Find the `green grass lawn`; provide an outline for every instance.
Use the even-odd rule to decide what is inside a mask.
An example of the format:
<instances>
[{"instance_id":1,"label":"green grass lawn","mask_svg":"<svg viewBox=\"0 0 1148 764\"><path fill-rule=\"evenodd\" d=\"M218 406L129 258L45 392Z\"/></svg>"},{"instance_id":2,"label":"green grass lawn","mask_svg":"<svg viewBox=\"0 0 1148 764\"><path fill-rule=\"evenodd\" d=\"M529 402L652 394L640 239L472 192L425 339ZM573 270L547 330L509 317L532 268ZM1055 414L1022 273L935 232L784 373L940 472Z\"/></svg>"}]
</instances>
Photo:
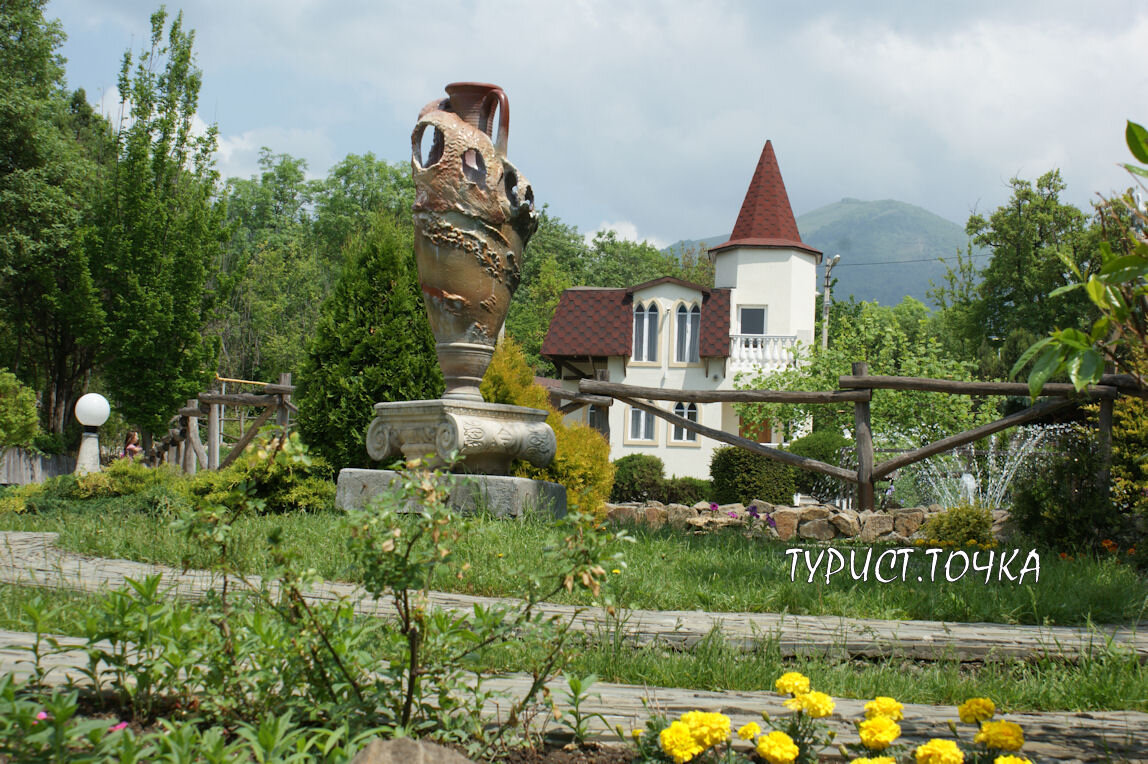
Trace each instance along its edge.
<instances>
[{"instance_id":1,"label":"green grass lawn","mask_svg":"<svg viewBox=\"0 0 1148 764\"><path fill-rule=\"evenodd\" d=\"M909 619L1032 624L1083 625L1091 623L1138 623L1148 618L1148 580L1115 558L1066 560L1053 553L1039 553L1039 581L1031 571L1022 582L999 581L995 566L988 584L983 573L970 570L957 581L946 581L943 569L946 552L940 556L941 568L933 570L923 548L911 554L905 578L886 583L853 580L847 568L826 582L823 574L810 582L802 560L792 581L792 558L785 553L790 544L748 539L735 532L700 535L669 529L630 528L636 543L617 544L627 563L609 576L605 593L615 604L634 609L778 612L886 619ZM192 567L209 567L212 561L205 552L171 529L171 513L140 512L128 498L74 501L48 512L0 515L0 529L58 531L62 547L82 554ZM519 522L475 519L454 551L457 562L470 565L461 578L444 569L434 582L435 589L488 596L514 596L519 589L508 570L513 565L530 566L541 560L543 547L555 541L553 526L539 518ZM265 539L274 529L281 529L288 548L298 554L301 566L315 568L322 578L355 582L359 576L345 548L341 512L241 517L234 525L233 557L250 573L263 574L273 567ZM1016 577L1030 549L1022 545L1010 572ZM562 595L557 601L591 604L589 596ZM857 546L858 564L869 546ZM883 549L874 546L874 559ZM822 550L809 546L813 556Z\"/></svg>"}]
</instances>

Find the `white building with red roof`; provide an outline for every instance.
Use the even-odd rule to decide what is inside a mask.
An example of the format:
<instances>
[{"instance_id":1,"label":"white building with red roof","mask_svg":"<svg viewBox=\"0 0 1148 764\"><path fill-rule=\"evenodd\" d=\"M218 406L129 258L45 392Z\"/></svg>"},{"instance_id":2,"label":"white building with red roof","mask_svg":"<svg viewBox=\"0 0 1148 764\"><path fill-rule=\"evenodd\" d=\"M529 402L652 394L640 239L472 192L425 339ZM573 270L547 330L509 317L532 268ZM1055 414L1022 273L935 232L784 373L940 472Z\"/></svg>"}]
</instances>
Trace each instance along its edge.
<instances>
[{"instance_id":1,"label":"white building with red roof","mask_svg":"<svg viewBox=\"0 0 1148 764\"><path fill-rule=\"evenodd\" d=\"M715 266L715 285L711 289L667 276L624 289L576 287L563 292L541 351L557 367L563 389L574 395L580 379L591 378L644 387L689 390L730 390L738 373L780 368L792 363L795 343L813 344L816 301L816 269L822 253L801 241L771 142L766 141L729 240L709 250ZM663 460L668 475L708 478L711 453L722 444L674 426L639 409L618 403L609 407L582 406L567 418L587 422L608 435L612 460L634 453L654 454ZM731 403L664 404L665 408L703 425L767 442L775 440L769 432L746 433Z\"/></svg>"}]
</instances>

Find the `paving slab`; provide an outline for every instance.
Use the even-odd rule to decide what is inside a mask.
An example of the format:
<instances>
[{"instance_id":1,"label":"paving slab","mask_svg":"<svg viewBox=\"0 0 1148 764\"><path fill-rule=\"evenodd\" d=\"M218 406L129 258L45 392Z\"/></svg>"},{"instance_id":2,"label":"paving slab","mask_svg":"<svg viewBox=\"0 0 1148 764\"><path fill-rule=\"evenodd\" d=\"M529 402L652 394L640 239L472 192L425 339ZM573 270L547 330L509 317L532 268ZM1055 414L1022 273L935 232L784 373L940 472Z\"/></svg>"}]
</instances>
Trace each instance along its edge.
<instances>
[{"instance_id":1,"label":"paving slab","mask_svg":"<svg viewBox=\"0 0 1148 764\"><path fill-rule=\"evenodd\" d=\"M981 661L1050 658L1072 661L1093 652L1126 649L1148 663L1148 630L1118 626L1070 627L868 619L764 613L710 613L699 611L624 610L611 615L599 608L544 604L540 611L572 620L576 630L594 634L620 629L632 644L659 644L689 648L718 628L727 643L751 651L766 641L775 642L784 656L802 655L875 658L891 656L922 660ZM161 575L165 586L176 596L200 597L223 582L220 574L131 561L90 557L61 550L55 544L57 533L0 532L0 582L92 592L126 587L125 579ZM374 601L353 584L323 583L309 593L314 600L353 599L360 614L394 616L393 605L385 598ZM427 596L432 605L455 611L473 611L474 605L514 604L514 600L433 591ZM257 587L261 580L253 575L247 580Z\"/></svg>"}]
</instances>

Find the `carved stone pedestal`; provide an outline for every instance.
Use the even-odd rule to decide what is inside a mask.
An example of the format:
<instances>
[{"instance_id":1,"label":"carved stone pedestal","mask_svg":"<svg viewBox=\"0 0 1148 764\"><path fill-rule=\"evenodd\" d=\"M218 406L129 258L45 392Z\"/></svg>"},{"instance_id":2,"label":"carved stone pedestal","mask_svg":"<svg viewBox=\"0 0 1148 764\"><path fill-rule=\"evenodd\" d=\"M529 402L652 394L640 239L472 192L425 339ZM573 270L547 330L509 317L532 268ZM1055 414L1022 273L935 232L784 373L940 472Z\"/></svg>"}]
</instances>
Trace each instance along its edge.
<instances>
[{"instance_id":1,"label":"carved stone pedestal","mask_svg":"<svg viewBox=\"0 0 1148 764\"><path fill-rule=\"evenodd\" d=\"M405 402L384 402L375 404L376 416L367 430L366 447L372 459L383 461L431 457L430 466L439 466L453 451L463 458L454 471L492 475L506 475L513 460L521 459L538 466L547 466L555 456L556 444L554 432L546 423L547 411L537 409L478 401L437 399Z\"/></svg>"},{"instance_id":2,"label":"carved stone pedestal","mask_svg":"<svg viewBox=\"0 0 1148 764\"><path fill-rule=\"evenodd\" d=\"M556 518L564 516L567 511L566 487L555 483L518 477L486 475L453 474L445 477L449 484L449 506L463 514L484 510L498 517L511 517L520 518L532 512L543 512ZM361 509L388 489L399 473L391 470L343 469L339 473L335 506L345 510ZM412 506L409 511L418 511L418 507Z\"/></svg>"}]
</instances>

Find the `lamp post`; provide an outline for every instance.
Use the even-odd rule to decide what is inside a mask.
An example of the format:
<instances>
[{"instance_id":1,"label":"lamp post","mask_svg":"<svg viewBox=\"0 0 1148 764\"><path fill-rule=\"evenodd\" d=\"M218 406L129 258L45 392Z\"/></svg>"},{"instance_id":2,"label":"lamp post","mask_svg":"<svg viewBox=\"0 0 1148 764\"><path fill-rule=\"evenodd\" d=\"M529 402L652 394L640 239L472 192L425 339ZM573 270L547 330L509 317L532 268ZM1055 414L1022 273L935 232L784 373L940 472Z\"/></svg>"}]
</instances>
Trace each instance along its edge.
<instances>
[{"instance_id":1,"label":"lamp post","mask_svg":"<svg viewBox=\"0 0 1148 764\"><path fill-rule=\"evenodd\" d=\"M107 421L110 414L110 406L106 398L96 393L87 393L75 403L75 417L84 427L74 474L81 475L100 471L100 456L98 434L98 428Z\"/></svg>"},{"instance_id":2,"label":"lamp post","mask_svg":"<svg viewBox=\"0 0 1148 764\"><path fill-rule=\"evenodd\" d=\"M829 312L830 308L830 275L833 268L840 260L840 254L836 254L826 263L824 279L822 319L821 346L822 350L826 350L828 345Z\"/></svg>"}]
</instances>

